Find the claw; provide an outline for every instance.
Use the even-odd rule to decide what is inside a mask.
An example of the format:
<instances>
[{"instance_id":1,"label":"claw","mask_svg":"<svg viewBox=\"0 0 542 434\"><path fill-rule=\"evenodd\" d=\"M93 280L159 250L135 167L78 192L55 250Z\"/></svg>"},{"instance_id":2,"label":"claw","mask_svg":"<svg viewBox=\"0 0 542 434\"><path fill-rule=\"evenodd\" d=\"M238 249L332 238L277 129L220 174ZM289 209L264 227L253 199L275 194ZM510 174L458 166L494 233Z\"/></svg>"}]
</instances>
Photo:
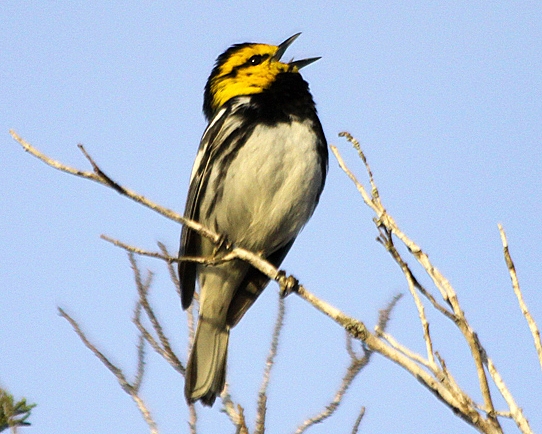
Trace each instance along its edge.
<instances>
[{"instance_id":1,"label":"claw","mask_svg":"<svg viewBox=\"0 0 542 434\"><path fill-rule=\"evenodd\" d=\"M299 287L299 281L295 277L291 275L286 277L285 271L279 270L277 280L280 286L280 295L283 299L293 292L297 291Z\"/></svg>"},{"instance_id":2,"label":"claw","mask_svg":"<svg viewBox=\"0 0 542 434\"><path fill-rule=\"evenodd\" d=\"M232 246L232 244L230 243L225 235L220 235L219 241L216 243L213 252L213 257L216 258L220 252L227 251L231 250Z\"/></svg>"}]
</instances>

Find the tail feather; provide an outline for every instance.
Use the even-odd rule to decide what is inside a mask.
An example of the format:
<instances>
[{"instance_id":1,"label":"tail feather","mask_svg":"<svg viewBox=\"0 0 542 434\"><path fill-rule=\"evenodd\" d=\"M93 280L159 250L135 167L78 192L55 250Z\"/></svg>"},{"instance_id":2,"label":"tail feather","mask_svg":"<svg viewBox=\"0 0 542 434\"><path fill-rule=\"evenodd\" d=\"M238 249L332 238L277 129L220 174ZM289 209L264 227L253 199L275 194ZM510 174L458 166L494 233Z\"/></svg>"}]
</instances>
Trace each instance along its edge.
<instances>
[{"instance_id":1,"label":"tail feather","mask_svg":"<svg viewBox=\"0 0 542 434\"><path fill-rule=\"evenodd\" d=\"M229 337L229 329L225 326L220 326L210 322L200 316L198 323L194 344L187 365L185 380L185 396L188 403L190 403L201 400L204 405L212 406L216 398L223 390L225 383L227 353Z\"/></svg>"}]
</instances>

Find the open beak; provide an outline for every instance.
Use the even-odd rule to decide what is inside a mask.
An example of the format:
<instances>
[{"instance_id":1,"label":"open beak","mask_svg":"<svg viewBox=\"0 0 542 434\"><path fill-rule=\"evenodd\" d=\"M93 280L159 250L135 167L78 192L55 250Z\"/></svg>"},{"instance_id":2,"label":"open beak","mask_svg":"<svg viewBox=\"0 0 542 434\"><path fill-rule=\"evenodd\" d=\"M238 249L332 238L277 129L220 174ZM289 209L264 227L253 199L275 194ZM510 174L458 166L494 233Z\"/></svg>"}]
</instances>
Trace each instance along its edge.
<instances>
[{"instance_id":1,"label":"open beak","mask_svg":"<svg viewBox=\"0 0 542 434\"><path fill-rule=\"evenodd\" d=\"M277 51L273 57L274 60L279 61L284 54L287 49L301 34L301 32L295 34L280 44ZM300 69L320 59L322 57L313 57L315 58L310 58L293 61L287 64L295 68L299 70Z\"/></svg>"}]
</instances>

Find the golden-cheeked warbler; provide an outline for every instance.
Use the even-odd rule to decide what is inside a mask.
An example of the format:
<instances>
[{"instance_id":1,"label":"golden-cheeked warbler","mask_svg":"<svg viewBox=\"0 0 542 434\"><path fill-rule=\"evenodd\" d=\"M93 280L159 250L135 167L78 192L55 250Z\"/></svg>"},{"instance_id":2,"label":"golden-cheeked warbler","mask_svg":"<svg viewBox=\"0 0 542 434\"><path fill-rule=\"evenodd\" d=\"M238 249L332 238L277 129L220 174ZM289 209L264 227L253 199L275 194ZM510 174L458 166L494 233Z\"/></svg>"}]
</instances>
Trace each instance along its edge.
<instances>
[{"instance_id":1,"label":"golden-cheeked warbler","mask_svg":"<svg viewBox=\"0 0 542 434\"><path fill-rule=\"evenodd\" d=\"M254 43L235 44L219 56L205 87L203 110L209 123L203 135L192 171L184 217L195 220L225 237L231 243L258 253L278 268L297 236L312 215L324 186L328 162L327 144L307 82L301 76L298 70L320 58L311 58L284 63L280 60L286 50L300 34L296 34L277 46ZM189 404L198 400L210 407L224 388L229 334L268 283L270 279L240 259L214 266L198 265L192 262L180 262L179 269L183 309L188 308L192 301L197 277L199 288L199 317L195 339L186 370L185 395ZM215 250L215 244L185 227L182 229L180 255L210 257Z\"/></svg>"}]
</instances>

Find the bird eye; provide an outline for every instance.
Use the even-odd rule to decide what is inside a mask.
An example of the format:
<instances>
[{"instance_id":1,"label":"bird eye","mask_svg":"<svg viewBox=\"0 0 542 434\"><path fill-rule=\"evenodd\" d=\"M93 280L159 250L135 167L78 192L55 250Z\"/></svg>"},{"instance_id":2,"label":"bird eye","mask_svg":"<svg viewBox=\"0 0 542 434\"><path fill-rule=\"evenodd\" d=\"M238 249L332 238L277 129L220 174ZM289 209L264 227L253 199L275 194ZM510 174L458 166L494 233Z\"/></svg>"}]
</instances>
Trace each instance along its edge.
<instances>
[{"instance_id":1,"label":"bird eye","mask_svg":"<svg viewBox=\"0 0 542 434\"><path fill-rule=\"evenodd\" d=\"M263 60L263 57L260 55L255 55L250 58L248 63L253 66L259 65Z\"/></svg>"}]
</instances>

